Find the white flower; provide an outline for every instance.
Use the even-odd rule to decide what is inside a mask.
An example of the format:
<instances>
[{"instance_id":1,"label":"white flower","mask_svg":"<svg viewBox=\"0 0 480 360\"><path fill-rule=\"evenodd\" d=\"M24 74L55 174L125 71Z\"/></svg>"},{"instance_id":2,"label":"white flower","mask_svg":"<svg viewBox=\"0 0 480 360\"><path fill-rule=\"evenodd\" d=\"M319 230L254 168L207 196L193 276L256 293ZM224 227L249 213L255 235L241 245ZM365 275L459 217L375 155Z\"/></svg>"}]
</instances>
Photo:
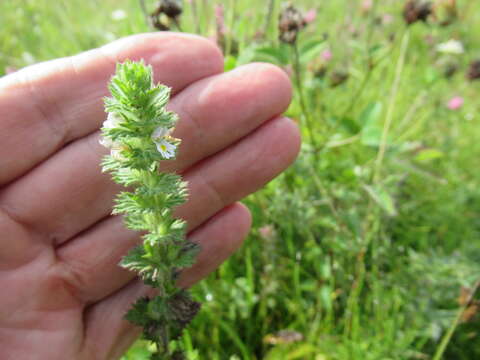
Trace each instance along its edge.
<instances>
[{"instance_id":1,"label":"white flower","mask_svg":"<svg viewBox=\"0 0 480 360\"><path fill-rule=\"evenodd\" d=\"M155 129L151 136L151 137L154 141L159 140L169 135L170 130L164 127L159 127Z\"/></svg>"},{"instance_id":2,"label":"white flower","mask_svg":"<svg viewBox=\"0 0 480 360\"><path fill-rule=\"evenodd\" d=\"M109 129L117 127L123 122L123 120L120 116L115 113L108 113L107 120L103 122L103 127L105 128L109 128Z\"/></svg>"},{"instance_id":3,"label":"white flower","mask_svg":"<svg viewBox=\"0 0 480 360\"><path fill-rule=\"evenodd\" d=\"M157 127L151 136L152 139L156 145L157 149L164 158L167 159L173 158L175 155L176 145L168 141L171 137L170 136L170 130L166 128L162 127Z\"/></svg>"},{"instance_id":4,"label":"white flower","mask_svg":"<svg viewBox=\"0 0 480 360\"><path fill-rule=\"evenodd\" d=\"M100 145L105 146L103 147L109 148L113 147L114 143L112 139L102 136L101 136L99 141Z\"/></svg>"},{"instance_id":5,"label":"white flower","mask_svg":"<svg viewBox=\"0 0 480 360\"><path fill-rule=\"evenodd\" d=\"M119 124L123 122L123 119L118 116L117 114L113 113L108 113L107 119L103 123L103 128L111 129L119 126ZM99 141L99 143L103 146L107 148L112 148L116 146L118 147L118 144L117 144L111 139L107 137L102 136Z\"/></svg>"},{"instance_id":6,"label":"white flower","mask_svg":"<svg viewBox=\"0 0 480 360\"><path fill-rule=\"evenodd\" d=\"M127 13L122 9L117 9L112 12L111 15L112 20L118 21L123 20L127 17Z\"/></svg>"},{"instance_id":7,"label":"white flower","mask_svg":"<svg viewBox=\"0 0 480 360\"><path fill-rule=\"evenodd\" d=\"M463 45L460 41L452 39L446 42L442 43L441 43L436 46L436 50L441 53L450 54L460 54L464 53L464 49Z\"/></svg>"},{"instance_id":8,"label":"white flower","mask_svg":"<svg viewBox=\"0 0 480 360\"><path fill-rule=\"evenodd\" d=\"M170 143L167 140L163 139L159 141L155 141L155 142L157 149L164 158L167 159L173 158L175 155L175 151L176 147L175 145Z\"/></svg>"}]
</instances>

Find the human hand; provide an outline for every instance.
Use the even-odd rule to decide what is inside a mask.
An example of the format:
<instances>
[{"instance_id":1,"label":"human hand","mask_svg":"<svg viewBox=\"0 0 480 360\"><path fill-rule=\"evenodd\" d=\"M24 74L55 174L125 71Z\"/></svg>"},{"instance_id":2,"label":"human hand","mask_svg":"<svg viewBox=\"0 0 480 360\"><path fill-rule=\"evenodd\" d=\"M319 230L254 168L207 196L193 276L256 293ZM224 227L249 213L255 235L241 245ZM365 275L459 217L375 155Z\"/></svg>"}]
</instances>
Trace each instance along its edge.
<instances>
[{"instance_id":1,"label":"human hand","mask_svg":"<svg viewBox=\"0 0 480 360\"><path fill-rule=\"evenodd\" d=\"M190 240L201 244L202 250L195 265L183 271L179 285L189 286L208 274L238 248L250 227L250 215L247 209L236 201L253 192L281 172L294 160L299 148L299 131L291 120L279 116L290 103L291 89L287 76L273 65L251 64L222 75L222 55L211 42L196 36L168 33L136 35L79 55L31 66L0 80L0 191L0 287L3 291L0 300L0 346L3 359L86 359L116 359L130 346L140 332L122 317L134 301L150 291L134 275L117 265L122 256L139 241L139 234L124 228L121 217L110 215L115 195L120 189L100 167L101 158L109 151L99 144L99 129L106 116L103 110L102 97L107 95L107 83L118 61L143 59L153 67L156 80L172 87L173 96L169 108L179 114L180 120L173 136L183 139L177 160L165 163L164 168L180 172L189 184L189 201L177 209L175 214L188 222Z\"/></svg>"}]
</instances>

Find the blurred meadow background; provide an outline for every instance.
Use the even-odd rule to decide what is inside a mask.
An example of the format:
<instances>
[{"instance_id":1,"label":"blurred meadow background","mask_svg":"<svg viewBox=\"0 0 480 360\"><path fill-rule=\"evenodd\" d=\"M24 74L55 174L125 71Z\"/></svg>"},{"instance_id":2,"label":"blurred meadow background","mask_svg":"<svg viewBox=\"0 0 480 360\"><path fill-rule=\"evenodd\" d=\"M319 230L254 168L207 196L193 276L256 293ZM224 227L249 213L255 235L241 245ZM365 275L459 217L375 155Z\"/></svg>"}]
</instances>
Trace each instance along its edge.
<instances>
[{"instance_id":1,"label":"blurred meadow background","mask_svg":"<svg viewBox=\"0 0 480 360\"><path fill-rule=\"evenodd\" d=\"M71 55L131 34L165 28L200 34L216 40L225 52L225 71L252 61L272 62L284 68L295 85L295 98L287 113L301 124L304 142L299 158L289 170L246 201L253 214L254 226L242 249L210 277L193 288L194 295L205 305L186 333L185 342L189 359L306 359L323 360L452 359L480 359L480 296L476 294L480 279L480 174L478 163L480 156L480 1L470 0L409 1L405 0L300 0L291 2L292 8L278 0L184 1L181 14L161 14L153 19L148 15L158 9L158 1L146 1L126 0L72 0L66 1L20 0L0 2L0 76L39 61ZM123 360L139 360L148 358L148 344L138 341Z\"/></svg>"}]
</instances>

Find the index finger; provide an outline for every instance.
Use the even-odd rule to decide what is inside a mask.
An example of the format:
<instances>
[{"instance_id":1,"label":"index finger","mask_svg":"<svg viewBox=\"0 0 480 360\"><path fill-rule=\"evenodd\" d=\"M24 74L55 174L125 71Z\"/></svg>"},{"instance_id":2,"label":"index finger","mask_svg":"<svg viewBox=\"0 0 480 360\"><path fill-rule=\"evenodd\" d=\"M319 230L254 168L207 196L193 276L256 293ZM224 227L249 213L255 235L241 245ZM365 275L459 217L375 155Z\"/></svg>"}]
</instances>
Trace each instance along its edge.
<instances>
[{"instance_id":1,"label":"index finger","mask_svg":"<svg viewBox=\"0 0 480 360\"><path fill-rule=\"evenodd\" d=\"M122 39L100 48L74 56L46 62L28 67L0 80L0 130L0 186L9 182L22 175L68 143L98 129L105 116L102 97L108 95L107 82L114 72L116 62L142 59L153 66L156 81L171 87L174 93L179 91L191 83L208 76L221 72L223 68L223 59L220 51L212 42L199 36L173 33L152 33L136 35Z\"/></svg>"}]
</instances>

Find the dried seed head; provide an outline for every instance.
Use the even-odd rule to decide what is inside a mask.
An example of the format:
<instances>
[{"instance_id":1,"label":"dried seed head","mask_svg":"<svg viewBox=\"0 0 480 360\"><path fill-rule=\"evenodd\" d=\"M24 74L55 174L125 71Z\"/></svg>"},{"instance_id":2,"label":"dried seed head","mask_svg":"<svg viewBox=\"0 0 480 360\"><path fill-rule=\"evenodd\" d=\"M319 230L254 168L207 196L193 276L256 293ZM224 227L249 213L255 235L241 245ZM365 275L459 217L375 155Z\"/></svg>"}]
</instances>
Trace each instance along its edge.
<instances>
[{"instance_id":1,"label":"dried seed head","mask_svg":"<svg viewBox=\"0 0 480 360\"><path fill-rule=\"evenodd\" d=\"M178 24L178 18L181 14L183 10L182 7L182 0L163 0L159 1L155 10L150 15L150 19L152 26L158 30L162 31L166 31L170 30L170 24L172 20L174 24Z\"/></svg>"},{"instance_id":2,"label":"dried seed head","mask_svg":"<svg viewBox=\"0 0 480 360\"><path fill-rule=\"evenodd\" d=\"M163 13L172 19L177 17L182 14L183 9L181 0L163 0L159 2L159 7L162 7Z\"/></svg>"},{"instance_id":3,"label":"dried seed head","mask_svg":"<svg viewBox=\"0 0 480 360\"><path fill-rule=\"evenodd\" d=\"M470 65L467 74L467 78L472 81L480 79L480 60L474 60Z\"/></svg>"},{"instance_id":4,"label":"dried seed head","mask_svg":"<svg viewBox=\"0 0 480 360\"><path fill-rule=\"evenodd\" d=\"M169 31L170 29L169 25L168 25L161 21L162 20L158 17L152 17L152 24L154 28L160 31Z\"/></svg>"},{"instance_id":5,"label":"dried seed head","mask_svg":"<svg viewBox=\"0 0 480 360\"><path fill-rule=\"evenodd\" d=\"M280 13L279 18L279 41L289 44L294 44L296 41L298 33L301 30L305 27L307 23L304 18L301 12L292 5L290 4Z\"/></svg>"},{"instance_id":6,"label":"dried seed head","mask_svg":"<svg viewBox=\"0 0 480 360\"><path fill-rule=\"evenodd\" d=\"M433 7L431 1L415 0L408 0L404 8L403 15L405 20L408 25L410 25L418 21L426 22L429 16L433 14Z\"/></svg>"}]
</instances>

